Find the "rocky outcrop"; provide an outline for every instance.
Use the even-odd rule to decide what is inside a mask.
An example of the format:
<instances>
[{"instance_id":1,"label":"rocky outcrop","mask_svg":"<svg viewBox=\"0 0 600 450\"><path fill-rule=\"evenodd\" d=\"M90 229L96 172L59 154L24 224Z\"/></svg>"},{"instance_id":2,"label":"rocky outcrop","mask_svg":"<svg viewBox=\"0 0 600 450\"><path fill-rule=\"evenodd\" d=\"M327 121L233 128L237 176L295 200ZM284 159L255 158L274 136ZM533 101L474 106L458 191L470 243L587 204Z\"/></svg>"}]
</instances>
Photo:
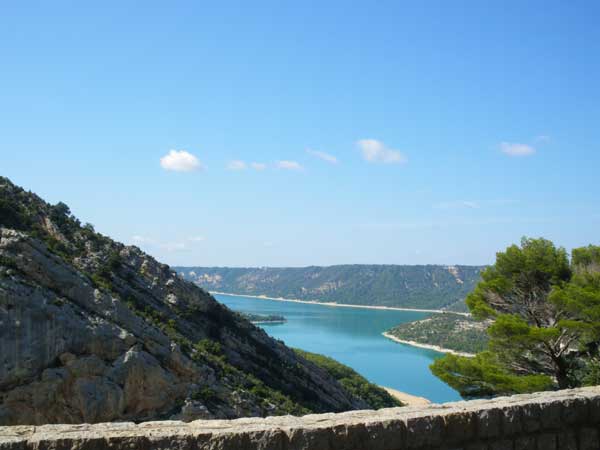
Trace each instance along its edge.
<instances>
[{"instance_id":1,"label":"rocky outcrop","mask_svg":"<svg viewBox=\"0 0 600 450\"><path fill-rule=\"evenodd\" d=\"M0 427L0 450L76 449L105 450L137 449L220 450L341 450L459 450L595 450L600 448L600 387L594 387L563 391L521 395L511 397L410 408L393 408L376 411L360 411L337 414L308 415L303 417L272 417L264 419L251 419L181 422L120 423L72 426Z\"/></svg>"},{"instance_id":2,"label":"rocky outcrop","mask_svg":"<svg viewBox=\"0 0 600 450\"><path fill-rule=\"evenodd\" d=\"M124 246L81 225L68 211L66 205L51 206L0 177L0 344L0 425L15 424L72 423L124 420L223 418L326 411L339 411L368 407L365 401L352 395L325 371L300 356L215 300L205 291L177 276L175 272L135 247Z\"/></svg>"}]
</instances>

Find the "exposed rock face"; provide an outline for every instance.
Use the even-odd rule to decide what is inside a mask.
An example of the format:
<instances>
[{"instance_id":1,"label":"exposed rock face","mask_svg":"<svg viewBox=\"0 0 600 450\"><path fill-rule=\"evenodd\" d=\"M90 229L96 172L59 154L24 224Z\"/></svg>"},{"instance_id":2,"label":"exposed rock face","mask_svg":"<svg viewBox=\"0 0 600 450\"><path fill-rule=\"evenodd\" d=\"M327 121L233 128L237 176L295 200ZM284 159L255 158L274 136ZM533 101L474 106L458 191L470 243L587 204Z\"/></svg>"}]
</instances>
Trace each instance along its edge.
<instances>
[{"instance_id":1,"label":"exposed rock face","mask_svg":"<svg viewBox=\"0 0 600 450\"><path fill-rule=\"evenodd\" d=\"M595 450L600 448L600 387L513 396L488 400L451 403L427 407L382 409L378 411L357 411L338 414L309 415L302 417L271 417L264 419L242 419L230 421L156 422L138 424L118 423L91 425L54 425L38 427L0 427L0 450L78 449L103 450L137 449L220 450L269 450L453 450Z\"/></svg>"},{"instance_id":2,"label":"exposed rock face","mask_svg":"<svg viewBox=\"0 0 600 450\"><path fill-rule=\"evenodd\" d=\"M84 227L59 205L51 206L0 177L0 424L80 423L125 420L228 418L274 414L348 410L367 407L364 401L353 396L322 369L298 356L294 352L215 300L205 291L181 279L165 265L159 263L136 247L127 247Z\"/></svg>"}]
</instances>

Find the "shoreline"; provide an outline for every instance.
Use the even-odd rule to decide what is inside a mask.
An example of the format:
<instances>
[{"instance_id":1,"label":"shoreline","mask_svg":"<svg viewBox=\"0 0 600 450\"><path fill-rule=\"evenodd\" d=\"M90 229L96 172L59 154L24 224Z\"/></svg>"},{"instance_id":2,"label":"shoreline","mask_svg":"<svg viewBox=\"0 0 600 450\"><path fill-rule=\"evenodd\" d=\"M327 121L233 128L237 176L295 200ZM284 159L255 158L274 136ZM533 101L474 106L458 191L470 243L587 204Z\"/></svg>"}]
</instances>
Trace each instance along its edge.
<instances>
[{"instance_id":1,"label":"shoreline","mask_svg":"<svg viewBox=\"0 0 600 450\"><path fill-rule=\"evenodd\" d=\"M324 302L313 300L290 299L279 297L269 297L265 295L257 295L239 294L216 291L209 291L210 294L214 294L230 296L247 297L259 299L298 303L336 307L342 307L366 309L399 311L420 312L440 314L456 314L469 317L470 313L448 311L437 309L428 309L410 308L394 307L370 305L357 305L332 302Z\"/></svg>"},{"instance_id":2,"label":"shoreline","mask_svg":"<svg viewBox=\"0 0 600 450\"><path fill-rule=\"evenodd\" d=\"M285 320L271 321L265 320L261 320L263 321L249 321L253 324L283 324L287 322Z\"/></svg>"},{"instance_id":3,"label":"shoreline","mask_svg":"<svg viewBox=\"0 0 600 450\"><path fill-rule=\"evenodd\" d=\"M435 345L419 343L419 342L400 339L386 332L383 332L382 335L387 338L395 342L415 347L427 349L435 351L442 353L452 354L457 356L470 357L474 357L476 354L467 353L445 348Z\"/></svg>"},{"instance_id":4,"label":"shoreline","mask_svg":"<svg viewBox=\"0 0 600 450\"><path fill-rule=\"evenodd\" d=\"M379 387L385 390L389 394L401 402L406 406L427 406L433 404L430 400L424 397L417 396L409 394L408 393L384 386L380 385Z\"/></svg>"}]
</instances>

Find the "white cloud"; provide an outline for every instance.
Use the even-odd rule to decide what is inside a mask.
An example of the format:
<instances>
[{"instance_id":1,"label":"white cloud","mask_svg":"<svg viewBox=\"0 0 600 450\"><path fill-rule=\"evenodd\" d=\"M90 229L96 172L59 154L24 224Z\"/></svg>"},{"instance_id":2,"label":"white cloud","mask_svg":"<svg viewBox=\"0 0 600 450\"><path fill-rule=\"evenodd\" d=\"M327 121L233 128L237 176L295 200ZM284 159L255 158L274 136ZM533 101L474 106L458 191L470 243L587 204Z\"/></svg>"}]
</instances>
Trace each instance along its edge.
<instances>
[{"instance_id":1,"label":"white cloud","mask_svg":"<svg viewBox=\"0 0 600 450\"><path fill-rule=\"evenodd\" d=\"M252 168L258 171L262 171L266 169L267 167L267 165L263 163L255 162L253 162L249 164Z\"/></svg>"},{"instance_id":2,"label":"white cloud","mask_svg":"<svg viewBox=\"0 0 600 450\"><path fill-rule=\"evenodd\" d=\"M315 150L313 150L309 148L306 152L322 160L332 164L336 164L338 163L338 159L334 156L327 153Z\"/></svg>"},{"instance_id":3,"label":"white cloud","mask_svg":"<svg viewBox=\"0 0 600 450\"><path fill-rule=\"evenodd\" d=\"M285 160L281 160L276 162L275 166L280 169L289 170L303 170L303 166L299 163L295 161Z\"/></svg>"},{"instance_id":4,"label":"white cloud","mask_svg":"<svg viewBox=\"0 0 600 450\"><path fill-rule=\"evenodd\" d=\"M204 168L197 157L184 150L170 150L168 154L164 156L160 160L160 164L163 169L170 171L185 172L190 172Z\"/></svg>"},{"instance_id":5,"label":"white cloud","mask_svg":"<svg viewBox=\"0 0 600 450\"><path fill-rule=\"evenodd\" d=\"M206 240L204 236L194 236L187 239L190 241L193 242L202 242Z\"/></svg>"},{"instance_id":6,"label":"white cloud","mask_svg":"<svg viewBox=\"0 0 600 450\"><path fill-rule=\"evenodd\" d=\"M407 162L406 156L398 150L387 148L383 142L373 139L363 139L356 142L361 152L364 159L369 162L373 163L396 164L403 164Z\"/></svg>"},{"instance_id":7,"label":"white cloud","mask_svg":"<svg viewBox=\"0 0 600 450\"><path fill-rule=\"evenodd\" d=\"M242 160L233 160L229 161L226 167L229 170L238 171L247 169L249 167L257 171L262 171L266 169L267 165L263 163L255 162L247 163Z\"/></svg>"},{"instance_id":8,"label":"white cloud","mask_svg":"<svg viewBox=\"0 0 600 450\"><path fill-rule=\"evenodd\" d=\"M502 152L509 156L516 157L529 156L534 154L537 150L532 146L527 144L502 142L499 147Z\"/></svg>"},{"instance_id":9,"label":"white cloud","mask_svg":"<svg viewBox=\"0 0 600 450\"><path fill-rule=\"evenodd\" d=\"M245 162L241 160L231 160L227 165L227 169L237 171L242 170L246 170L247 166Z\"/></svg>"},{"instance_id":10,"label":"white cloud","mask_svg":"<svg viewBox=\"0 0 600 450\"><path fill-rule=\"evenodd\" d=\"M451 209L460 208L477 209L481 206L476 201L463 200L455 201L439 203L433 206L440 209Z\"/></svg>"}]
</instances>

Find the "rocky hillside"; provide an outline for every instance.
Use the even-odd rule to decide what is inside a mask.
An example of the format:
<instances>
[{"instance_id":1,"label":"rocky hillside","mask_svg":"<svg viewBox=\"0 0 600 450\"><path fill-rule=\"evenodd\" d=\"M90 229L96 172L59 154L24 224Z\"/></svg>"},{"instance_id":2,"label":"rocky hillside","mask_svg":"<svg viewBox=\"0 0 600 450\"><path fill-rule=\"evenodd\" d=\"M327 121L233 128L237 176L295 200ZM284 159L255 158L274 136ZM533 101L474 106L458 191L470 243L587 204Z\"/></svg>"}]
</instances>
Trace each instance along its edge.
<instances>
[{"instance_id":1,"label":"rocky hillside","mask_svg":"<svg viewBox=\"0 0 600 450\"><path fill-rule=\"evenodd\" d=\"M226 268L204 267L175 267L187 279L209 290L229 293L333 302L350 304L388 306L433 309L467 310L463 300L480 279L481 266L401 265L339 265L341 266L293 268Z\"/></svg>"},{"instance_id":2,"label":"rocky hillside","mask_svg":"<svg viewBox=\"0 0 600 450\"><path fill-rule=\"evenodd\" d=\"M94 231L90 224L82 225L64 204L50 205L37 196L14 185L6 178L0 178L0 425L95 422L126 420L221 418L360 409L371 406L366 400L351 393L322 368L310 362L221 304L199 287L182 279L172 270L135 247L122 245Z\"/></svg>"}]
</instances>

